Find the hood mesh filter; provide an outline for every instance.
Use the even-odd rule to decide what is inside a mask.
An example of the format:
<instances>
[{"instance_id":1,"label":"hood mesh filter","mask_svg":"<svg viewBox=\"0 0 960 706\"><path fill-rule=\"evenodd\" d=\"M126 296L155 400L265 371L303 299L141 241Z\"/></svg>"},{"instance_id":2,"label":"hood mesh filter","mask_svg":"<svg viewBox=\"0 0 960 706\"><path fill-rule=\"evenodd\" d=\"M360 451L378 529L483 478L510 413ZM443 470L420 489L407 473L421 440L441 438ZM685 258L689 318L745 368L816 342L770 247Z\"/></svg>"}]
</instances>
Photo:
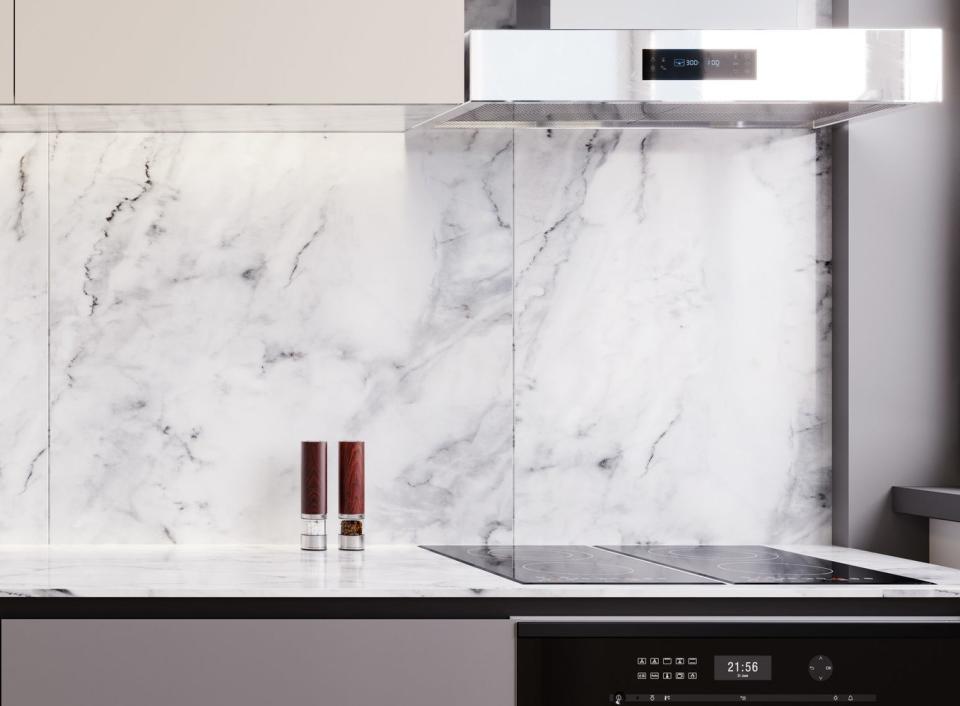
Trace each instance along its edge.
<instances>
[{"instance_id":1,"label":"hood mesh filter","mask_svg":"<svg viewBox=\"0 0 960 706\"><path fill-rule=\"evenodd\" d=\"M818 128L896 106L868 103L670 103L659 102L630 103L499 102L466 104L460 111L443 116L432 127L453 128L661 128L667 127L690 128Z\"/></svg>"}]
</instances>

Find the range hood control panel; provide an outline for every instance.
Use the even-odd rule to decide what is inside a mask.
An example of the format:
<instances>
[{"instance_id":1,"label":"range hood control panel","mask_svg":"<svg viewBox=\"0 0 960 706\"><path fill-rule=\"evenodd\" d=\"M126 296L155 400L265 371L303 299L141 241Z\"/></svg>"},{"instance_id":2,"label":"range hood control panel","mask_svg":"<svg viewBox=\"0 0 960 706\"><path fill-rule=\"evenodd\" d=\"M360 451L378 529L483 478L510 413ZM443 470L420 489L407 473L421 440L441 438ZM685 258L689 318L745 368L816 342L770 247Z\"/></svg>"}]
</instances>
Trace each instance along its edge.
<instances>
[{"instance_id":1,"label":"range hood control panel","mask_svg":"<svg viewBox=\"0 0 960 706\"><path fill-rule=\"evenodd\" d=\"M659 49L643 49L643 81L680 80L757 80L757 50Z\"/></svg>"},{"instance_id":2,"label":"range hood control panel","mask_svg":"<svg viewBox=\"0 0 960 706\"><path fill-rule=\"evenodd\" d=\"M709 704L740 703L770 704L863 703L910 704L955 702L955 657L960 651L960 623L844 623L690 623L554 623L522 622L517 624L517 703L526 706L581 706L588 704L688 703Z\"/></svg>"}]
</instances>

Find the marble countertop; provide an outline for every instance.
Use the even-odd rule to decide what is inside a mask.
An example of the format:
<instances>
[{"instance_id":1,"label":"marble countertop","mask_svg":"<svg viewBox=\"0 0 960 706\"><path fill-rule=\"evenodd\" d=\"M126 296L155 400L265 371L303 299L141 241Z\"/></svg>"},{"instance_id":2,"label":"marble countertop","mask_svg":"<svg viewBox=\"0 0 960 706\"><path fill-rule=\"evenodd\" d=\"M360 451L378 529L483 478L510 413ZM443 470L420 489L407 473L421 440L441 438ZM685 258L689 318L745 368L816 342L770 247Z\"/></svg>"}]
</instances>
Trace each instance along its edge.
<instances>
[{"instance_id":1,"label":"marble countertop","mask_svg":"<svg viewBox=\"0 0 960 706\"><path fill-rule=\"evenodd\" d=\"M960 597L960 571L861 551L825 546L783 546L779 548L931 581L937 585L837 586L631 585L522 585L413 546L372 546L364 552L305 552L294 546L151 546L135 545L79 546L0 546L0 597L321 597L340 598L423 597L566 598L791 597Z\"/></svg>"}]
</instances>

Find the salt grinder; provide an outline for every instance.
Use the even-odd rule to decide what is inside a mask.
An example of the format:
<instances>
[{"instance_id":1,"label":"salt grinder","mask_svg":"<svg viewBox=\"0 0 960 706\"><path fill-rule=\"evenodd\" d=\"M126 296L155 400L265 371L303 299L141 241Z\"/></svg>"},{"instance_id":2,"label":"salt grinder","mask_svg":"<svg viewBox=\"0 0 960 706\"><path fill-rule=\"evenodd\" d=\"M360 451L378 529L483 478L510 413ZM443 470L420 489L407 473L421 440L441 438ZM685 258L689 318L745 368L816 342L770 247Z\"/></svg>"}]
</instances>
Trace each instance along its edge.
<instances>
[{"instance_id":1,"label":"salt grinder","mask_svg":"<svg viewBox=\"0 0 960 706\"><path fill-rule=\"evenodd\" d=\"M327 495L327 443L322 441L304 441L301 445L301 550L323 551L327 549L326 532Z\"/></svg>"},{"instance_id":2,"label":"salt grinder","mask_svg":"<svg viewBox=\"0 0 960 706\"><path fill-rule=\"evenodd\" d=\"M339 511L340 527L339 546L340 550L359 551L364 549L363 523L364 517L365 470L364 441L341 441L339 445Z\"/></svg>"}]
</instances>

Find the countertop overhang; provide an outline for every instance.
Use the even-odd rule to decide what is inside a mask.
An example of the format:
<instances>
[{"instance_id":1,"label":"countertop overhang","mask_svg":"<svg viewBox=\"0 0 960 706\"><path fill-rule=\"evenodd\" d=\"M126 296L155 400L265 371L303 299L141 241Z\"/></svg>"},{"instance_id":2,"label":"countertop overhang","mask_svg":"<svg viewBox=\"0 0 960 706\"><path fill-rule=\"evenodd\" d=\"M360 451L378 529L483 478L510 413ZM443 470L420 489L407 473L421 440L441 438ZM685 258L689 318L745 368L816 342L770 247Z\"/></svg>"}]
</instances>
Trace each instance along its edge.
<instances>
[{"instance_id":1,"label":"countertop overhang","mask_svg":"<svg viewBox=\"0 0 960 706\"><path fill-rule=\"evenodd\" d=\"M447 617L505 618L510 616L563 615L960 615L960 571L917 562L840 547L776 545L780 548L921 579L931 584L864 586L768 585L522 585L414 546L373 546L362 552L305 552L294 546L158 546L124 545L98 546L53 545L0 547L0 618L91 617L139 617L304 618L349 617L410 618Z\"/></svg>"}]
</instances>

